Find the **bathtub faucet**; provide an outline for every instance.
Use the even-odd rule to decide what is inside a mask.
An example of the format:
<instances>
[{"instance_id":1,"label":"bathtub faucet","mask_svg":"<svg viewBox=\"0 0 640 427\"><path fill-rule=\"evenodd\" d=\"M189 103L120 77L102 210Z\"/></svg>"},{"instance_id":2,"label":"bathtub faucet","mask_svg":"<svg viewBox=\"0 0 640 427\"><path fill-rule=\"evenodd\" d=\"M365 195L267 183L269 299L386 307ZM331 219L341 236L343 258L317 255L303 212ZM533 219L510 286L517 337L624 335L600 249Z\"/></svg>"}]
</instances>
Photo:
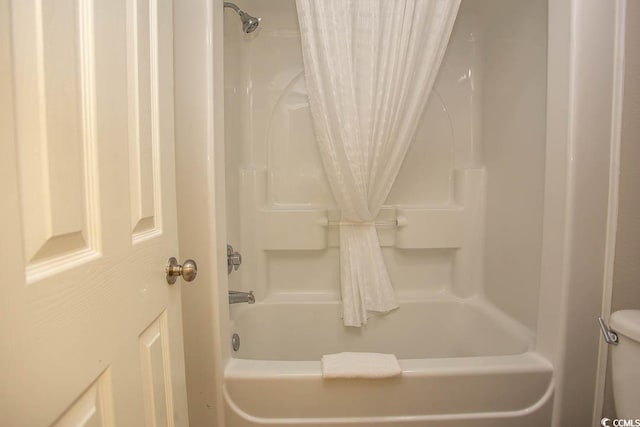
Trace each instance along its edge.
<instances>
[{"instance_id":1,"label":"bathtub faucet","mask_svg":"<svg viewBox=\"0 0 640 427\"><path fill-rule=\"evenodd\" d=\"M245 292L228 290L229 304L243 303L254 304L255 302L255 296L253 295L253 291Z\"/></svg>"}]
</instances>

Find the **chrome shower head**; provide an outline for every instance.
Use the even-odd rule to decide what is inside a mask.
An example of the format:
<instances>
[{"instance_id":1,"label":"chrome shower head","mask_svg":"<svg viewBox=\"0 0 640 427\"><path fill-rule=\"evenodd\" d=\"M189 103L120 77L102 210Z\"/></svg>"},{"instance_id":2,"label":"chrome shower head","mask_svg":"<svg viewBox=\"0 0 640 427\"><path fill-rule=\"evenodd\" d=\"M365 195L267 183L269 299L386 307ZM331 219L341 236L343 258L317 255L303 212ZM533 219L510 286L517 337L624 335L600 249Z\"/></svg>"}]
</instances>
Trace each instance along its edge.
<instances>
[{"instance_id":1,"label":"chrome shower head","mask_svg":"<svg viewBox=\"0 0 640 427\"><path fill-rule=\"evenodd\" d=\"M241 10L238 6L233 3L229 2L224 2L224 7L229 7L237 12L242 22L242 26L243 32L247 34L251 33L257 29L260 23L261 18L257 18Z\"/></svg>"},{"instance_id":2,"label":"chrome shower head","mask_svg":"<svg viewBox=\"0 0 640 427\"><path fill-rule=\"evenodd\" d=\"M238 11L239 15L242 22L242 27L244 32L248 34L256 30L260 23L261 18L257 18L250 15L243 11Z\"/></svg>"}]
</instances>

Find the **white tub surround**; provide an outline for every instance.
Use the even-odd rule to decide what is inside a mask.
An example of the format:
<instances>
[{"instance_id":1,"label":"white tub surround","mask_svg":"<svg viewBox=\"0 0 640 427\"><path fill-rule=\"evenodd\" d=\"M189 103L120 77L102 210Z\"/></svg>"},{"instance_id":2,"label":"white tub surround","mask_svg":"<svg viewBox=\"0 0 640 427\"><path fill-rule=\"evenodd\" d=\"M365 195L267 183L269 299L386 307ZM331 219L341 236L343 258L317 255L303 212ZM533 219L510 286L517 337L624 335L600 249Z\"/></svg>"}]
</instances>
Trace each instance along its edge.
<instances>
[{"instance_id":1,"label":"white tub surround","mask_svg":"<svg viewBox=\"0 0 640 427\"><path fill-rule=\"evenodd\" d=\"M242 8L261 18L260 30L247 37L238 28L235 14L225 27L225 176L228 243L243 254L242 267L229 276L229 289L255 292L256 304L231 304L225 330L230 349L232 334L239 334L240 347L224 366L225 425L232 427L255 426L390 426L505 427L550 425L552 400L556 389L552 367L537 351L535 303L538 294L545 166L546 0L476 0L462 1L438 72L397 176L383 182L374 171L346 168L351 185L368 189L352 208L361 217L345 217L318 143L305 77L301 36L295 0L243 0ZM375 223L377 243L399 307L383 315L371 315L363 327L345 327L342 319L340 223L351 220ZM402 371L399 377L378 379L324 379L321 368L321 356L344 352L394 353ZM325 131L361 138L373 132L358 109L356 119ZM391 174L391 165L373 165L374 157L393 164L397 160L371 146L370 165ZM372 57L379 37L354 54ZM354 99L336 99L339 108L357 108ZM385 139L384 124L374 136ZM347 121L350 109L337 118ZM355 122L359 129L346 129Z\"/></svg>"},{"instance_id":2,"label":"white tub surround","mask_svg":"<svg viewBox=\"0 0 640 427\"><path fill-rule=\"evenodd\" d=\"M382 1L354 1L346 4L341 0L297 0L306 83L315 132L322 161L333 195L341 212L340 231L340 276L344 325L359 327L366 323L370 312L385 313L397 308L394 292L384 261L374 221L389 194L420 121L440 66L456 16L460 1L441 0L388 2Z\"/></svg>"}]
</instances>

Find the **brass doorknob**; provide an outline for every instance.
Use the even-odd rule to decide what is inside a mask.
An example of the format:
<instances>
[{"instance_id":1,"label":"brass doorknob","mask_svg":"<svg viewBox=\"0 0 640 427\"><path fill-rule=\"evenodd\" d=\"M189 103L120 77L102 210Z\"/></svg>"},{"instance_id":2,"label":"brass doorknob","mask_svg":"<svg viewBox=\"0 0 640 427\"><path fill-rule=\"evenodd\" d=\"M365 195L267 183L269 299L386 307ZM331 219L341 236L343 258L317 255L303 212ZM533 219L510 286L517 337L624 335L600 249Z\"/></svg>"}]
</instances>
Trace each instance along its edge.
<instances>
[{"instance_id":1,"label":"brass doorknob","mask_svg":"<svg viewBox=\"0 0 640 427\"><path fill-rule=\"evenodd\" d=\"M176 282L178 276L182 276L185 281L190 282L196 278L197 274L197 265L194 260L189 259L184 262L183 265L178 264L176 258L172 257L168 261L166 268L165 268L167 284L168 283L172 285Z\"/></svg>"}]
</instances>

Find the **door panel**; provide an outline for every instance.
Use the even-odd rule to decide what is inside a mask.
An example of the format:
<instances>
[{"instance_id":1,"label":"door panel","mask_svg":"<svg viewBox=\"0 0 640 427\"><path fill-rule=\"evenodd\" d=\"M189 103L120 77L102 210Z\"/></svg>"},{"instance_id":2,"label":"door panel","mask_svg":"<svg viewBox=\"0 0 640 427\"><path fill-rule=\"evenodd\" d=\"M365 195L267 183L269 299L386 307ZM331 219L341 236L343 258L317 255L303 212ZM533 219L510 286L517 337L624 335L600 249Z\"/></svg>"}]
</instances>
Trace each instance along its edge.
<instances>
[{"instance_id":1,"label":"door panel","mask_svg":"<svg viewBox=\"0 0 640 427\"><path fill-rule=\"evenodd\" d=\"M95 186L97 178L95 128L95 111L90 107L94 87L94 74L90 63L92 34L86 27L88 2L64 0L53 4L49 2L39 5L32 2L13 2L14 25L21 29L13 34L15 70L15 120L20 142L18 146L19 178L23 225L23 246L28 282L34 282L58 271L95 258L98 248L96 199L99 194Z\"/></svg>"},{"instance_id":2,"label":"door panel","mask_svg":"<svg viewBox=\"0 0 640 427\"><path fill-rule=\"evenodd\" d=\"M157 69L152 65L157 63L158 28L157 23L157 9L154 2L147 0L128 0L127 32L128 38L128 61L127 65L128 83L129 114L132 119L129 123L130 186L131 206L131 221L134 241L140 240L162 229L156 214L157 208L160 204L160 193L156 194L155 189L158 184L158 172L153 165L157 164L158 148L158 126L159 112L157 106L158 92Z\"/></svg>"},{"instance_id":3,"label":"door panel","mask_svg":"<svg viewBox=\"0 0 640 427\"><path fill-rule=\"evenodd\" d=\"M167 340L168 332L166 311L140 335L140 347L143 376L143 385L145 405L145 415L146 425L168 425L167 419L173 419L173 399L171 383L170 367L169 344Z\"/></svg>"},{"instance_id":4,"label":"door panel","mask_svg":"<svg viewBox=\"0 0 640 427\"><path fill-rule=\"evenodd\" d=\"M0 118L3 154L0 165L5 207L0 212L0 265L6 276L1 283L0 370L0 426L90 425L123 426L187 425L180 305L180 282L170 287L163 276L167 258L177 255L177 244L174 167L172 5L171 0L0 0Z\"/></svg>"},{"instance_id":5,"label":"door panel","mask_svg":"<svg viewBox=\"0 0 640 427\"><path fill-rule=\"evenodd\" d=\"M65 412L54 424L55 427L73 427L77 426L106 427L111 427L115 426L114 421L113 406L111 397L113 392L111 386L110 371L107 370L92 384L88 388Z\"/></svg>"}]
</instances>

